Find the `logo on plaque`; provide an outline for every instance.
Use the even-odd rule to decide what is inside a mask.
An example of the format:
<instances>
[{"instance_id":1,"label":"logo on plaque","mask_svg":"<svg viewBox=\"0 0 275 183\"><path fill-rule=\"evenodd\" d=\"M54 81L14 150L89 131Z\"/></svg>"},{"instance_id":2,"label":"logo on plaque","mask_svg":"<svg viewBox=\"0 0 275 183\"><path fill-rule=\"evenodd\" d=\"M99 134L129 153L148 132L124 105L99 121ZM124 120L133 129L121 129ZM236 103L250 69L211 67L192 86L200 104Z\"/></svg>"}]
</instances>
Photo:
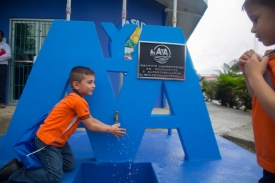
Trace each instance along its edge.
<instances>
[{"instance_id":1,"label":"logo on plaque","mask_svg":"<svg viewBox=\"0 0 275 183\"><path fill-rule=\"evenodd\" d=\"M169 59L171 56L171 52L169 48L165 45L159 45L157 46L153 49L151 49L150 54L150 56L154 57L154 60L159 63L161 64L165 64Z\"/></svg>"}]
</instances>

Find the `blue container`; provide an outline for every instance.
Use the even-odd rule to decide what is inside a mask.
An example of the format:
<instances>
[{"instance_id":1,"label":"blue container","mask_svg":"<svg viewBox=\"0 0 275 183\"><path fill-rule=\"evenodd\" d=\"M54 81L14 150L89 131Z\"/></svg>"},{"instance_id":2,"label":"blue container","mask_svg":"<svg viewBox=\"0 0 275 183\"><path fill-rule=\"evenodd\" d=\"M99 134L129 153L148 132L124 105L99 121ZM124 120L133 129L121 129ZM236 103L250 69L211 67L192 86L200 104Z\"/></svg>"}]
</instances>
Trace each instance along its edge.
<instances>
[{"instance_id":1,"label":"blue container","mask_svg":"<svg viewBox=\"0 0 275 183\"><path fill-rule=\"evenodd\" d=\"M113 163L82 163L73 181L73 183L88 183L86 182L93 183L136 183L158 183L158 181L151 163L115 163L111 162Z\"/></svg>"}]
</instances>

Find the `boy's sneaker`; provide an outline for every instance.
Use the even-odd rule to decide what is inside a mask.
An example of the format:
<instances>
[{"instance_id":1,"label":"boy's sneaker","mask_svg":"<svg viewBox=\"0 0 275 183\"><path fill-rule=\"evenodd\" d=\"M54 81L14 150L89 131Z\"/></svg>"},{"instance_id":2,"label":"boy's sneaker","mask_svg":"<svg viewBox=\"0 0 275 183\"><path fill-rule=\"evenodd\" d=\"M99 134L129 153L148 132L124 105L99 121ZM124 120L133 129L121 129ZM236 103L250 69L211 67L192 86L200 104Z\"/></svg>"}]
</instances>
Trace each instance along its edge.
<instances>
[{"instance_id":1,"label":"boy's sneaker","mask_svg":"<svg viewBox=\"0 0 275 183\"><path fill-rule=\"evenodd\" d=\"M0 103L0 108L5 108L6 107L4 103Z\"/></svg>"},{"instance_id":2,"label":"boy's sneaker","mask_svg":"<svg viewBox=\"0 0 275 183\"><path fill-rule=\"evenodd\" d=\"M16 170L17 170L23 167L23 164L20 162L15 158L13 159L0 169L0 182L7 181L12 173Z\"/></svg>"}]
</instances>

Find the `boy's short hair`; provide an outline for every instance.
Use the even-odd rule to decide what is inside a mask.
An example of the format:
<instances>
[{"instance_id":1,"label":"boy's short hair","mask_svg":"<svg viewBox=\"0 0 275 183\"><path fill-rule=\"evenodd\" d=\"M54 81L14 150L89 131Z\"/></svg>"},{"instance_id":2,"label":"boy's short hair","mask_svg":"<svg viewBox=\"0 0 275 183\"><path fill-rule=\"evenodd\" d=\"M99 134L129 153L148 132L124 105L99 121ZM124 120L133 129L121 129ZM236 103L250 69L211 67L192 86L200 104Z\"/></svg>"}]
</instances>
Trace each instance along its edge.
<instances>
[{"instance_id":1,"label":"boy's short hair","mask_svg":"<svg viewBox=\"0 0 275 183\"><path fill-rule=\"evenodd\" d=\"M243 3L242 9L246 9L244 8L250 3L256 3L262 5L274 6L275 5L275 1L273 0L245 0L244 5Z\"/></svg>"},{"instance_id":2,"label":"boy's short hair","mask_svg":"<svg viewBox=\"0 0 275 183\"><path fill-rule=\"evenodd\" d=\"M95 74L93 70L87 67L81 66L77 66L73 68L72 69L69 76L69 82L72 88L72 83L75 81L80 82L84 79L84 75L90 75L94 76Z\"/></svg>"}]
</instances>

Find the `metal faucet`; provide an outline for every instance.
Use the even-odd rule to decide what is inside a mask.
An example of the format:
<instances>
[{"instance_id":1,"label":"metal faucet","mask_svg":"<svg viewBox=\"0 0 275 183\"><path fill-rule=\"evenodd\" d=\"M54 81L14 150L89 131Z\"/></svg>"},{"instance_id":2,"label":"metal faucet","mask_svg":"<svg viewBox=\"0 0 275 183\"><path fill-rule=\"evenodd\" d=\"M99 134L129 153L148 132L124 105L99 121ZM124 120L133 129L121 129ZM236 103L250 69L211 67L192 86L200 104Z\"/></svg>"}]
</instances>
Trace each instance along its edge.
<instances>
[{"instance_id":1,"label":"metal faucet","mask_svg":"<svg viewBox=\"0 0 275 183\"><path fill-rule=\"evenodd\" d=\"M117 122L118 124L119 120L119 115L118 111L115 111L115 115L114 116L115 122Z\"/></svg>"}]
</instances>

